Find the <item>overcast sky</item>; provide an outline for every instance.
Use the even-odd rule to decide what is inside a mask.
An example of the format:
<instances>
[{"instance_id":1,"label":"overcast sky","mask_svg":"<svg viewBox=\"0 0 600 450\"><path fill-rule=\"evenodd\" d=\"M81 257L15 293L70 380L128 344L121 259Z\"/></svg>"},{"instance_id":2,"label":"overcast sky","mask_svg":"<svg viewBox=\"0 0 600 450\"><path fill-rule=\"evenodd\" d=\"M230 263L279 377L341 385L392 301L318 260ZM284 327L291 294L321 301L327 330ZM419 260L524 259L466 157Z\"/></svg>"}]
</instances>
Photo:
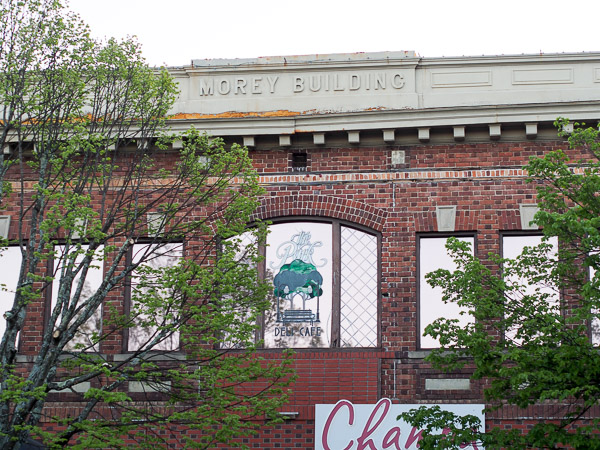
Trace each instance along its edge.
<instances>
[{"instance_id":1,"label":"overcast sky","mask_svg":"<svg viewBox=\"0 0 600 450\"><path fill-rule=\"evenodd\" d=\"M135 35L142 44L144 54L149 64L174 66L189 65L192 59L223 58L245 58L265 56L411 50L424 57L475 55L526 54L600 51L600 0L565 1L561 0L324 0L70 0L71 8L80 14L91 27L94 36L101 37Z\"/></svg>"}]
</instances>

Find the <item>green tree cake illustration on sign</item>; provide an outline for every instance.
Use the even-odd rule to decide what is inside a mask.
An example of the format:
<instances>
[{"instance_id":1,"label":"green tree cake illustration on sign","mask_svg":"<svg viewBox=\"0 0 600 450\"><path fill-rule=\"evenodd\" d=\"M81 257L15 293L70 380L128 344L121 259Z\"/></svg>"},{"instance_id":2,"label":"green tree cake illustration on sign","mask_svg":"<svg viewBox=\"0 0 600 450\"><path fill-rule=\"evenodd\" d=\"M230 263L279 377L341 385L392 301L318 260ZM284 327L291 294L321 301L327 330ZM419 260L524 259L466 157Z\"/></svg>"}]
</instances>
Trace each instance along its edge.
<instances>
[{"instance_id":1,"label":"green tree cake illustration on sign","mask_svg":"<svg viewBox=\"0 0 600 450\"><path fill-rule=\"evenodd\" d=\"M273 281L274 289L274 295L279 299L289 300L289 306L282 311L280 307L281 302L277 301L277 322L286 325L292 323L303 323L308 322L312 324L320 322L319 312L320 306L320 298L322 294L323 277L312 262L312 251L302 251L302 249L311 248L315 245L310 243L310 233L303 231L293 237L287 244L294 243L296 252L286 254L282 261L289 260L289 256L295 258L289 263L283 263ZM316 298L316 313L311 309L307 309L307 301ZM293 302L298 296L302 301L302 309L296 309Z\"/></svg>"}]
</instances>

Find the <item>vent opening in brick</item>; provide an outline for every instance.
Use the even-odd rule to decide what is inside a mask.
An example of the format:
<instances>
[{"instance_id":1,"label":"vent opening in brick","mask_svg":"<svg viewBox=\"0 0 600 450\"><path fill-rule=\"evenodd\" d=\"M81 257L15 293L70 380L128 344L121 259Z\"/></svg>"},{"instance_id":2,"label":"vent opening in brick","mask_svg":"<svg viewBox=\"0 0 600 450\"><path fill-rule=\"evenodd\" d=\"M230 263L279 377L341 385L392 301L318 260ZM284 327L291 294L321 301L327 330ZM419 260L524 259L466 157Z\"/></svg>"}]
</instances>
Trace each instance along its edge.
<instances>
[{"instance_id":1,"label":"vent opening in brick","mask_svg":"<svg viewBox=\"0 0 600 450\"><path fill-rule=\"evenodd\" d=\"M306 172L307 170L307 163L308 159L307 157L307 153L293 153L292 156L292 163L291 161L292 172Z\"/></svg>"}]
</instances>

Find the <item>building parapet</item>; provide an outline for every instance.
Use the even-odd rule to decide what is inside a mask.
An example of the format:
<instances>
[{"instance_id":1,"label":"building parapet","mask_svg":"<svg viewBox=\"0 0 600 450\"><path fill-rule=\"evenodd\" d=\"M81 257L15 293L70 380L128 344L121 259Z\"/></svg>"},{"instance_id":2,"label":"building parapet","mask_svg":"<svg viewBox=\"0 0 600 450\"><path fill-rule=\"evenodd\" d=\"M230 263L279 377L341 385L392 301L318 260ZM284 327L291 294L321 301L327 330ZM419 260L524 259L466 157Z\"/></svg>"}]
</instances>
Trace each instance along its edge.
<instances>
[{"instance_id":1,"label":"building parapet","mask_svg":"<svg viewBox=\"0 0 600 450\"><path fill-rule=\"evenodd\" d=\"M377 53L267 57L243 60L194 60L192 66L170 69L182 91L173 109L172 127L185 126L191 121L211 135L229 136L317 133L345 130L395 129L471 125L552 122L558 115L580 120L600 117L600 53L553 54L440 58L420 58L413 52L381 52Z\"/></svg>"}]
</instances>

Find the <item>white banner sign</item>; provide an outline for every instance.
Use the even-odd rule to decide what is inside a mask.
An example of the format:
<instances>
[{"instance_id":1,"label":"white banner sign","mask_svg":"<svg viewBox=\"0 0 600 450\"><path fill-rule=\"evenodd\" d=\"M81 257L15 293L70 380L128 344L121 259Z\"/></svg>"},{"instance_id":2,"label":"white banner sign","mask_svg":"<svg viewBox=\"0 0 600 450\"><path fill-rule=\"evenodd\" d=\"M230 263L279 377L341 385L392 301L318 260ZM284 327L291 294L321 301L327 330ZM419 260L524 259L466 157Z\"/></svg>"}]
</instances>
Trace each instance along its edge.
<instances>
[{"instance_id":1,"label":"white banner sign","mask_svg":"<svg viewBox=\"0 0 600 450\"><path fill-rule=\"evenodd\" d=\"M341 400L336 404L316 404L315 437L315 449L320 450L406 450L417 449L421 436L422 431L405 422L396 420L397 416L402 413L423 406L435 406L420 404L394 404L388 399L381 399L376 405L367 405L363 404L355 405L346 400ZM479 417L484 428L485 417L482 412L484 404L444 404L439 406L443 409L459 415L473 415ZM470 450L483 450L475 443L465 444L463 448Z\"/></svg>"}]
</instances>

